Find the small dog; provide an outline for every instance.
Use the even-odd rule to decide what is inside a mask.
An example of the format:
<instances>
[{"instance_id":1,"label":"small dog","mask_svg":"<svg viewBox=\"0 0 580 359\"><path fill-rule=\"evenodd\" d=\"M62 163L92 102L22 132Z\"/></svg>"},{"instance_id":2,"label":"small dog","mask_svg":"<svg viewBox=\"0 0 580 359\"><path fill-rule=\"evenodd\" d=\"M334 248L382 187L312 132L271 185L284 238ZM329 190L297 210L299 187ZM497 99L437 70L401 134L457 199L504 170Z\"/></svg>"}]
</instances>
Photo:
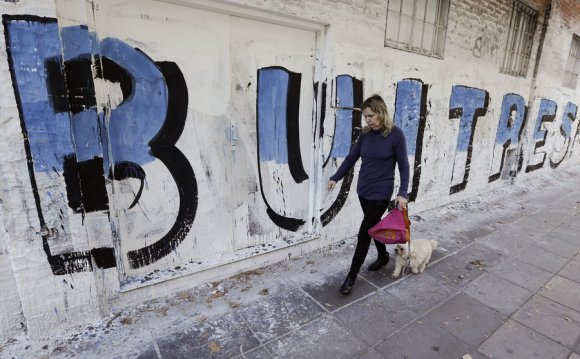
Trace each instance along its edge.
<instances>
[{"instance_id":1,"label":"small dog","mask_svg":"<svg viewBox=\"0 0 580 359\"><path fill-rule=\"evenodd\" d=\"M434 240L415 239L411 241L411 252L410 259L408 262L409 255L407 250L408 246L407 244L398 244L395 248L396 259L395 268L391 276L391 277L395 279L399 277L403 268L407 265L411 268L412 272L416 274L423 272L427 264L429 263L433 249L437 248L438 243Z\"/></svg>"}]
</instances>

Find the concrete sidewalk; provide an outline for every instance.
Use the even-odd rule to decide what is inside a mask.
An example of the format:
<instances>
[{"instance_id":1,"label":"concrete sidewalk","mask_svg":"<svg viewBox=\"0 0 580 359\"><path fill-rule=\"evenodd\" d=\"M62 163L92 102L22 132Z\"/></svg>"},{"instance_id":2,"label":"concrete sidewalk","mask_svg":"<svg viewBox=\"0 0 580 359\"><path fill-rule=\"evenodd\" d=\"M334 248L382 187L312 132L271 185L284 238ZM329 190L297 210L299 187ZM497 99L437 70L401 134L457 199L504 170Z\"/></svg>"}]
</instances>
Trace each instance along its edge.
<instances>
[{"instance_id":1,"label":"concrete sidewalk","mask_svg":"<svg viewBox=\"0 0 580 359\"><path fill-rule=\"evenodd\" d=\"M487 194L482 198L467 200L436 210L412 216L413 238L433 238L440 242L425 273L392 280L393 261L385 268L373 273L362 270L351 296L344 297L337 292L347 271L353 251L354 239L339 243L331 248L307 254L303 257L247 273L189 292L185 292L126 310L79 332L41 343L33 343L23 340L12 342L0 352L2 358L188 358L357 358L361 359L398 358L569 358L580 359L580 191L577 180L578 172L559 171L559 179L545 176ZM376 251L371 248L365 267L375 259Z\"/></svg>"}]
</instances>

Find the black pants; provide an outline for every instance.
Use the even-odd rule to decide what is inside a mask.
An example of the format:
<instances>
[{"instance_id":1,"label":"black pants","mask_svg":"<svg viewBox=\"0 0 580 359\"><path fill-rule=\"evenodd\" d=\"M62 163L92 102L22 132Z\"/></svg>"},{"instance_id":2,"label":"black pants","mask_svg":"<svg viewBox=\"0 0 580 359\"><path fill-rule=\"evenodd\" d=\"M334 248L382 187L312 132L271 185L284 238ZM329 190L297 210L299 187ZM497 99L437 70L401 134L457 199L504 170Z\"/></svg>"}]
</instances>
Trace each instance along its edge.
<instances>
[{"instance_id":1,"label":"black pants","mask_svg":"<svg viewBox=\"0 0 580 359\"><path fill-rule=\"evenodd\" d=\"M350 269L349 274L355 276L357 275L364 262L370 246L371 238L367 231L380 221L389 204L389 200L368 200L359 196L359 199L364 215L358 234L357 243ZM379 257L387 255L386 247L383 243L373 240L377 249Z\"/></svg>"}]
</instances>

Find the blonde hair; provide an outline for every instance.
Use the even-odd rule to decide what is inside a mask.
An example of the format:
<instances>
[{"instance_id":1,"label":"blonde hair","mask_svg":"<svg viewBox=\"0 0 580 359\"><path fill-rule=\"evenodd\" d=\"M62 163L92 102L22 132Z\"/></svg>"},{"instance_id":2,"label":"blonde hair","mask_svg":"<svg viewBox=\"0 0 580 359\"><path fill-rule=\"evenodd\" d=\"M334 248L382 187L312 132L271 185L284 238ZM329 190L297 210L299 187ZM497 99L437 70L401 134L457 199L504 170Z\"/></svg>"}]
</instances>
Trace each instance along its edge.
<instances>
[{"instance_id":1,"label":"blonde hair","mask_svg":"<svg viewBox=\"0 0 580 359\"><path fill-rule=\"evenodd\" d=\"M382 127L381 135L384 137L388 136L392 130L395 124L389 114L387 106L385 102L381 96L376 93L368 98L362 103L360 109L362 113L366 107L377 114L380 120ZM368 133L371 129L368 125L362 129L362 133Z\"/></svg>"}]
</instances>

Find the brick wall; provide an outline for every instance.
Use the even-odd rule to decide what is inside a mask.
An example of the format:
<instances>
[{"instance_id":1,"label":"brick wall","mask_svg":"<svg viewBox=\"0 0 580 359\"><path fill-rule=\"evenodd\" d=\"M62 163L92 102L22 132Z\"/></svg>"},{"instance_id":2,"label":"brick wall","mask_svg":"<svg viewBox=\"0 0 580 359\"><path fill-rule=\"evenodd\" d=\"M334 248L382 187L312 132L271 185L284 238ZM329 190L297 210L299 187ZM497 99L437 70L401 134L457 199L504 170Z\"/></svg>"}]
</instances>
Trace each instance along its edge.
<instances>
[{"instance_id":1,"label":"brick wall","mask_svg":"<svg viewBox=\"0 0 580 359\"><path fill-rule=\"evenodd\" d=\"M578 14L580 14L580 1L576 0L554 0L554 6L559 8L563 26L567 29L577 32L580 30L580 25L578 21Z\"/></svg>"}]
</instances>

